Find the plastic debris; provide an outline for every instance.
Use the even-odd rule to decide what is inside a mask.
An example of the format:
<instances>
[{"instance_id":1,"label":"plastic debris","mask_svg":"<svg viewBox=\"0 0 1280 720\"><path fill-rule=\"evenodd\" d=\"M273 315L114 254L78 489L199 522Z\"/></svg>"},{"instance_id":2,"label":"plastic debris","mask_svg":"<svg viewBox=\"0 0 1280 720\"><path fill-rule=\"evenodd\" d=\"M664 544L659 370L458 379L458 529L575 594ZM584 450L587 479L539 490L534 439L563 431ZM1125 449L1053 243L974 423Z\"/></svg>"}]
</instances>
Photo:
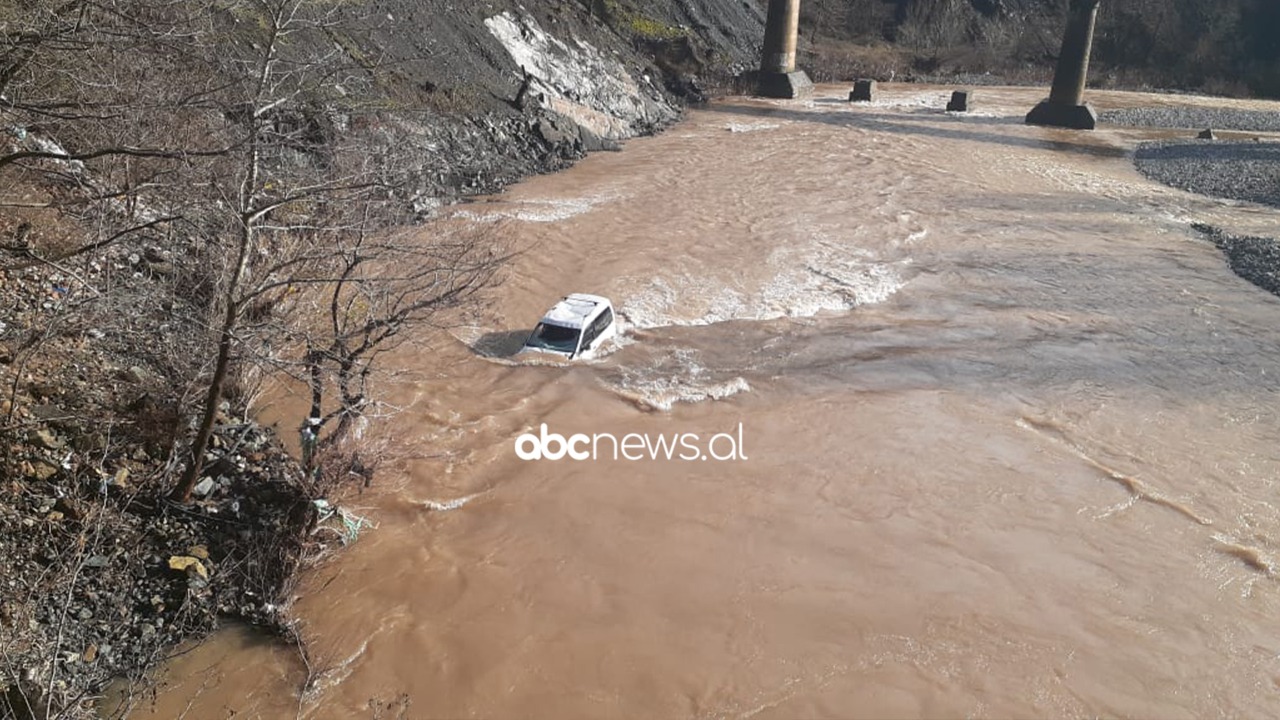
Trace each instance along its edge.
<instances>
[{"instance_id":1,"label":"plastic debris","mask_svg":"<svg viewBox=\"0 0 1280 720\"><path fill-rule=\"evenodd\" d=\"M349 545L357 540L362 529L366 528L375 529L373 522L344 508L331 506L326 500L321 499L313 501L319 512L319 516L314 533L325 529L336 534L344 546Z\"/></svg>"}]
</instances>

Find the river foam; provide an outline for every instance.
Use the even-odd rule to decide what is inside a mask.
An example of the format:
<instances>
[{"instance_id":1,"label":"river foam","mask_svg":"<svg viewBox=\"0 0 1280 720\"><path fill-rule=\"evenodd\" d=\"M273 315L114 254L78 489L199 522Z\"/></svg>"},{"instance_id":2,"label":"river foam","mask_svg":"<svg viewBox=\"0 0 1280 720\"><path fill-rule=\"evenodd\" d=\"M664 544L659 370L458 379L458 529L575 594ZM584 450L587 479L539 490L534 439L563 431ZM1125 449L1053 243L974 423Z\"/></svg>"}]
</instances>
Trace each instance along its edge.
<instances>
[{"instance_id":1,"label":"river foam","mask_svg":"<svg viewBox=\"0 0 1280 720\"><path fill-rule=\"evenodd\" d=\"M475 222L491 223L507 220L535 223L551 223L563 221L592 211L599 206L616 199L612 196L595 195L563 199L529 199L510 202L502 202L485 205L473 205L455 210L454 217Z\"/></svg>"},{"instance_id":2,"label":"river foam","mask_svg":"<svg viewBox=\"0 0 1280 720\"><path fill-rule=\"evenodd\" d=\"M863 257L852 257L819 250L802 257L790 257L788 262L774 261L775 265L787 266L754 288L733 287L726 283L708 283L704 277L691 274L651 277L647 282L637 281L637 288L624 297L619 309L629 326L644 329L672 326L698 326L730 321L762 321L790 317L811 317L826 312L846 312L862 305L884 302L906 284L906 269L911 261L882 262ZM775 253L775 257L785 257L791 254L786 250Z\"/></svg>"},{"instance_id":3,"label":"river foam","mask_svg":"<svg viewBox=\"0 0 1280 720\"><path fill-rule=\"evenodd\" d=\"M644 409L670 411L676 404L703 402L709 400L721 400L752 390L746 379L737 374L714 371L703 361L699 352L690 348L677 348L656 357L652 362L632 366L622 365L616 375L602 377L602 382L615 393Z\"/></svg>"}]
</instances>

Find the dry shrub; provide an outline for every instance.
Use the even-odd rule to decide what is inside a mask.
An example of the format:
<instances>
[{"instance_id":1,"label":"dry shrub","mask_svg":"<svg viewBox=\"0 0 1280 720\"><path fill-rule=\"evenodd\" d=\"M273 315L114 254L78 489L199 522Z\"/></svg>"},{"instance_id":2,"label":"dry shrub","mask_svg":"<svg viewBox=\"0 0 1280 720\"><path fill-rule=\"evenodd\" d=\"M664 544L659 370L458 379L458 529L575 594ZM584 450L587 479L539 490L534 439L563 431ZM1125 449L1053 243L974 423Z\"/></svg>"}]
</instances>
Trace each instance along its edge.
<instances>
[{"instance_id":1,"label":"dry shrub","mask_svg":"<svg viewBox=\"0 0 1280 720\"><path fill-rule=\"evenodd\" d=\"M888 44L864 45L828 40L822 40L814 44L804 63L815 82L841 82L864 78L886 81L905 75L910 67L909 53L901 49Z\"/></svg>"}]
</instances>

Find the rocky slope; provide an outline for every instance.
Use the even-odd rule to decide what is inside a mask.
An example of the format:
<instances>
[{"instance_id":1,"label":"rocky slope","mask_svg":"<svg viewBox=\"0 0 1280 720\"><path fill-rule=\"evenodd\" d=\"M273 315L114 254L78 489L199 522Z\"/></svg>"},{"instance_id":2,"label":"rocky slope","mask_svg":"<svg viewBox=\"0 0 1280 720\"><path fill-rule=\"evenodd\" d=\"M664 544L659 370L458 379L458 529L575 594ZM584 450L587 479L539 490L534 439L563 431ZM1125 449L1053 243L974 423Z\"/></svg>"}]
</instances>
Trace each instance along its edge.
<instances>
[{"instance_id":1,"label":"rocky slope","mask_svg":"<svg viewBox=\"0 0 1280 720\"><path fill-rule=\"evenodd\" d=\"M639 2L635 0L545 0L521 3L498 0L462 4L437 1L367 0L347 7L351 23L333 38L355 62L365 65L391 103L378 119L397 126L420 166L422 210L451 196L493 191L528 174L556 169L589 151L614 148L619 140L656 131L676 120L684 103L702 99L703 86L732 77L756 64L764 17L761 3L721 0Z\"/></svg>"}]
</instances>

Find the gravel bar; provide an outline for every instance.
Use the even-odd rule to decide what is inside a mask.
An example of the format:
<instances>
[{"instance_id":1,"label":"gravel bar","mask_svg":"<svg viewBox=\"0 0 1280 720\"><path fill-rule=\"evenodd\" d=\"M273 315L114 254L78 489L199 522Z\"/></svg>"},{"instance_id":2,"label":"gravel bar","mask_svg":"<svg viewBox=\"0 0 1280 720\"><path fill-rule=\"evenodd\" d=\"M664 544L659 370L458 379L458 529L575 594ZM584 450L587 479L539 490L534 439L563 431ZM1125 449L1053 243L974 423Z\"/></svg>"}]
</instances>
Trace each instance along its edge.
<instances>
[{"instance_id":1,"label":"gravel bar","mask_svg":"<svg viewBox=\"0 0 1280 720\"><path fill-rule=\"evenodd\" d=\"M1248 132L1280 132L1280 112L1204 107L1147 107L1112 110L1099 113L1100 122L1117 125L1143 127L1230 130Z\"/></svg>"},{"instance_id":2,"label":"gravel bar","mask_svg":"<svg viewBox=\"0 0 1280 720\"><path fill-rule=\"evenodd\" d=\"M1147 177L1170 186L1214 197L1254 202L1280 208L1280 143L1265 143L1253 141L1227 141L1193 140L1189 141L1162 141L1141 144L1135 152L1134 161L1137 169Z\"/></svg>"},{"instance_id":3,"label":"gravel bar","mask_svg":"<svg viewBox=\"0 0 1280 720\"><path fill-rule=\"evenodd\" d=\"M1264 237L1232 235L1219 228L1202 224L1195 224L1193 228L1202 233L1223 252L1232 270L1242 278L1275 295L1280 296L1280 242L1274 239Z\"/></svg>"},{"instance_id":4,"label":"gravel bar","mask_svg":"<svg viewBox=\"0 0 1280 720\"><path fill-rule=\"evenodd\" d=\"M1134 161L1137 169L1149 178L1174 187L1209 196L1245 201L1280 207L1280 144L1248 141L1188 140L1143 143L1135 150ZM1222 251L1231 269L1239 276L1273 295L1280 296L1280 241L1267 237L1236 235L1211 225L1195 224L1194 229L1201 233Z\"/></svg>"}]
</instances>

